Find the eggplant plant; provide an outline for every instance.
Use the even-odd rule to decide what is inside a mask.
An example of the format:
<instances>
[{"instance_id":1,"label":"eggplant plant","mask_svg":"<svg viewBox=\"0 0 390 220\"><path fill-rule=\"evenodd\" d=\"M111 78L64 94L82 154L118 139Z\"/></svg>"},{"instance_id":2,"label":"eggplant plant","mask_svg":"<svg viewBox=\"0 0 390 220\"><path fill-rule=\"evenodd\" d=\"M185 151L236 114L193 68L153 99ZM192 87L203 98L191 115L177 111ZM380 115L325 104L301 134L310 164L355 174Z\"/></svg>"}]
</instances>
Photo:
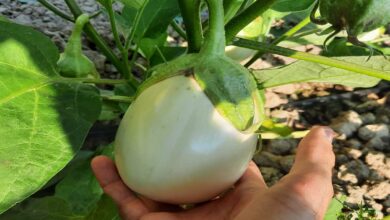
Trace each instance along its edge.
<instances>
[{"instance_id":1,"label":"eggplant plant","mask_svg":"<svg viewBox=\"0 0 390 220\"><path fill-rule=\"evenodd\" d=\"M320 24L329 23L337 30L346 29L350 39L373 29L382 28L389 22L386 17L379 19L375 9L388 8L387 1L356 1L356 13L351 16L354 26L341 23L331 11L341 13L343 4L333 4L333 1L291 0L96 0L101 10L93 14L87 14L75 0L64 0L64 4L69 10L64 11L46 0L37 0L41 5L72 24L74 28L62 53L48 37L31 27L18 24L10 19L0 16L0 125L0 219L119 219L118 214L112 201L105 197L88 166L92 156L104 154L114 158L120 174L126 184L140 194L155 200L177 204L189 204L207 201L224 192L238 180L261 142L262 133L271 131L265 112L265 89L297 82L326 82L360 88L376 86L381 80L390 80L390 62L383 56L373 56L368 61L369 49L362 54L339 55L329 50L323 56L295 50L287 46L292 44L321 46L326 28L310 22L310 18ZM112 144L91 147L85 144L87 136L92 137L95 126L109 123L119 126ZM88 41L115 67L116 75L112 77L97 69L92 61L83 54L83 42ZM248 67L266 53L297 59L292 64L266 69L255 70ZM114 41L109 43L96 30L92 22L98 13L104 15L110 24ZM289 20L293 16L298 17L293 26L281 31L271 27L275 19ZM168 42L169 30L175 31L186 46L174 46ZM374 37L365 42L374 48L385 48L381 40ZM230 51L232 47L246 50L243 56L233 56ZM338 44L340 50L349 50L354 45ZM321 17L315 15L319 6Z\"/></svg>"}]
</instances>

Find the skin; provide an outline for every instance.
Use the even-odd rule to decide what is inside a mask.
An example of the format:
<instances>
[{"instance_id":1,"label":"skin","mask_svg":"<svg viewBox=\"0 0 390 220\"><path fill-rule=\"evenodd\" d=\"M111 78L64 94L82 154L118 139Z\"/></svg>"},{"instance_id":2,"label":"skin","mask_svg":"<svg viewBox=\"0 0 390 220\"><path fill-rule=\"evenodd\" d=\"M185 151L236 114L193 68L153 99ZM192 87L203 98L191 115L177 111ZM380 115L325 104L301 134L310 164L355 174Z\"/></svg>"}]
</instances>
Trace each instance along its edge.
<instances>
[{"instance_id":1,"label":"skin","mask_svg":"<svg viewBox=\"0 0 390 220\"><path fill-rule=\"evenodd\" d=\"M96 177L105 193L111 197L119 208L119 212L124 220L173 220L218 219L244 220L259 219L276 220L280 219L299 220L322 220L333 194L332 179L332 170L335 162L335 158L332 148L332 140L335 133L328 127L314 127L310 132L300 143L298 147L295 162L289 174L282 178L278 183L271 187L267 187L257 166L252 161L241 178L230 190L214 200L200 204L185 210L177 206L159 203L137 195L123 183L117 172L114 162L106 156L98 156L93 159L91 165Z\"/></svg>"}]
</instances>

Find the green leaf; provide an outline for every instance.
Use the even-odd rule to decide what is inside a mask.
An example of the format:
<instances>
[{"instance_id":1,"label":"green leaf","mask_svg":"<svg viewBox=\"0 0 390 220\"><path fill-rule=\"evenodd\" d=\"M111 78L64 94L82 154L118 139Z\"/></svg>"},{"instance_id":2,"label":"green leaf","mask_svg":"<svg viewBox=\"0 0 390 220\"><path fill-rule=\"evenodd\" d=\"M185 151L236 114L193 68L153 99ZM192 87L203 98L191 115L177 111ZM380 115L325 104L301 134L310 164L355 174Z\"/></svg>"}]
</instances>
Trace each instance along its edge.
<instances>
[{"instance_id":1,"label":"green leaf","mask_svg":"<svg viewBox=\"0 0 390 220\"><path fill-rule=\"evenodd\" d=\"M312 6L315 1L313 0L298 0L300 1L294 0L277 0L272 6L271 8L274 10L282 12L287 12L302 11L309 8L311 6Z\"/></svg>"},{"instance_id":2,"label":"green leaf","mask_svg":"<svg viewBox=\"0 0 390 220\"><path fill-rule=\"evenodd\" d=\"M343 195L338 198L333 198L331 201L330 205L329 205L326 213L324 217L324 220L333 220L337 219L337 218L342 212L343 207L344 207L343 203L346 199L347 197L344 195Z\"/></svg>"},{"instance_id":3,"label":"green leaf","mask_svg":"<svg viewBox=\"0 0 390 220\"><path fill-rule=\"evenodd\" d=\"M365 75L341 69L307 61L298 61L288 65L276 68L252 71L259 84L265 88L273 87L287 84L303 82L322 82L340 84L353 87L372 87L379 83L380 79L378 78ZM337 59L346 61L366 66L367 67L384 71L389 71L390 75L390 62L381 56L376 56L367 61L367 57L338 57Z\"/></svg>"},{"instance_id":4,"label":"green leaf","mask_svg":"<svg viewBox=\"0 0 390 220\"><path fill-rule=\"evenodd\" d=\"M167 61L170 61L182 55L186 52L186 48L184 47L161 47L160 50L162 54L158 53L155 53L150 60L151 66L155 66L159 64L164 63L164 58L166 62Z\"/></svg>"},{"instance_id":5,"label":"green leaf","mask_svg":"<svg viewBox=\"0 0 390 220\"><path fill-rule=\"evenodd\" d=\"M115 14L115 18L118 30L121 35L125 38L128 36L130 31L133 26L133 22L135 18L138 10L131 7L124 6L120 14L116 13Z\"/></svg>"},{"instance_id":6,"label":"green leaf","mask_svg":"<svg viewBox=\"0 0 390 220\"><path fill-rule=\"evenodd\" d=\"M146 0L118 0L121 2L127 7L135 8L136 9L140 9L142 5L143 5Z\"/></svg>"},{"instance_id":7,"label":"green leaf","mask_svg":"<svg viewBox=\"0 0 390 220\"><path fill-rule=\"evenodd\" d=\"M135 42L137 43L144 37L148 37L152 36L153 37L157 35L166 31L168 26L175 16L177 16L180 12L177 0L148 0L142 12L140 20L138 24L133 24L137 27L135 35Z\"/></svg>"},{"instance_id":8,"label":"green leaf","mask_svg":"<svg viewBox=\"0 0 390 220\"><path fill-rule=\"evenodd\" d=\"M16 206L0 216L0 220L83 220L85 217L78 215L74 214L71 210L70 204L64 200L60 198L52 196L41 198L38 199L31 198L21 204Z\"/></svg>"},{"instance_id":9,"label":"green leaf","mask_svg":"<svg viewBox=\"0 0 390 220\"><path fill-rule=\"evenodd\" d=\"M103 195L98 203L96 207L85 219L86 220L97 220L95 219L104 220L120 220L120 219L117 207L110 197Z\"/></svg>"},{"instance_id":10,"label":"green leaf","mask_svg":"<svg viewBox=\"0 0 390 220\"><path fill-rule=\"evenodd\" d=\"M0 176L5 178L0 178L0 213L28 197L41 188L72 159L82 144L90 128L100 114L101 102L98 90L94 87L73 82L59 76L54 67L59 56L58 50L48 38L31 28L7 22L0 22L0 125Z\"/></svg>"},{"instance_id":11,"label":"green leaf","mask_svg":"<svg viewBox=\"0 0 390 220\"><path fill-rule=\"evenodd\" d=\"M122 84L120 85L115 85L114 90L114 94L119 96L123 96L132 97L136 95L136 91L133 87L128 84ZM121 113L125 113L127 110L130 104L128 103L118 103L118 106L121 111Z\"/></svg>"},{"instance_id":12,"label":"green leaf","mask_svg":"<svg viewBox=\"0 0 390 220\"><path fill-rule=\"evenodd\" d=\"M97 0L103 7L107 8L111 5L113 4L113 0Z\"/></svg>"},{"instance_id":13,"label":"green leaf","mask_svg":"<svg viewBox=\"0 0 390 220\"><path fill-rule=\"evenodd\" d=\"M140 48L142 53L145 57L145 58L149 60L155 53L157 49L163 47L164 43L166 42L167 36L168 36L166 32L164 32L156 36L152 37L143 38L139 41L138 45Z\"/></svg>"},{"instance_id":14,"label":"green leaf","mask_svg":"<svg viewBox=\"0 0 390 220\"><path fill-rule=\"evenodd\" d=\"M0 21L7 22L9 22L9 19L6 17L2 15L0 15Z\"/></svg>"},{"instance_id":15,"label":"green leaf","mask_svg":"<svg viewBox=\"0 0 390 220\"><path fill-rule=\"evenodd\" d=\"M83 215L87 214L95 207L101 196L103 192L92 171L90 165L91 158L81 161L80 161L72 167L72 169L68 170L68 175L60 182L56 185L55 196L63 199L69 203L74 214Z\"/></svg>"}]
</instances>

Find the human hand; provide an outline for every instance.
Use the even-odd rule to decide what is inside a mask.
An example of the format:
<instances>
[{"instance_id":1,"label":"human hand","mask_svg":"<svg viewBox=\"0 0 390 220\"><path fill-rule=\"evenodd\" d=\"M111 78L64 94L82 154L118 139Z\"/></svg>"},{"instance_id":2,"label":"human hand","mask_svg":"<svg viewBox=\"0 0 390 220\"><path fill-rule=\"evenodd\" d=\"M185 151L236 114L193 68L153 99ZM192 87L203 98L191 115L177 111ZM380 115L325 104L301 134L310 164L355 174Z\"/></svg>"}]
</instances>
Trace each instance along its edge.
<instances>
[{"instance_id":1,"label":"human hand","mask_svg":"<svg viewBox=\"0 0 390 220\"><path fill-rule=\"evenodd\" d=\"M279 220L303 220L310 219L322 220L333 194L332 179L332 169L335 162L335 158L332 148L333 131L326 127L314 127L299 145L294 164L290 172L271 188L267 187L258 168L252 161L241 178L232 189L219 198L196 206L186 211L178 206L159 203L137 195L123 183L112 160L104 156L95 157L91 164L96 177L105 193L109 195L119 207L119 212L124 220L133 220L137 219L148 220L195 220L199 219L208 220L232 219L237 220L250 220L254 219Z\"/></svg>"}]
</instances>

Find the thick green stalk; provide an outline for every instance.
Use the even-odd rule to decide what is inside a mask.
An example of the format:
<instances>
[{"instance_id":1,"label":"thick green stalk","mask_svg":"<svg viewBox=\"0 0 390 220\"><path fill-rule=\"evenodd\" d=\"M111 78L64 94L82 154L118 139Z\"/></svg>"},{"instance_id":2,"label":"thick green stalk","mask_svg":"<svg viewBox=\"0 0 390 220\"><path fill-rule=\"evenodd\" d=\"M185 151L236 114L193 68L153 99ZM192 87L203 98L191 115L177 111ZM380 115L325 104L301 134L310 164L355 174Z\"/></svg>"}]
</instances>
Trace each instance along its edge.
<instances>
[{"instance_id":1,"label":"thick green stalk","mask_svg":"<svg viewBox=\"0 0 390 220\"><path fill-rule=\"evenodd\" d=\"M209 26L207 35L203 46L200 53L211 55L212 54L216 55L220 55L224 54L225 45L225 41L224 18L224 13L223 4L222 0L206 0L208 5L209 13Z\"/></svg>"},{"instance_id":2,"label":"thick green stalk","mask_svg":"<svg viewBox=\"0 0 390 220\"><path fill-rule=\"evenodd\" d=\"M201 1L199 0L178 0L181 12L186 29L188 45L188 52L191 53L196 53L200 51L202 45L203 39L203 34L200 15L200 6Z\"/></svg>"},{"instance_id":3,"label":"thick green stalk","mask_svg":"<svg viewBox=\"0 0 390 220\"><path fill-rule=\"evenodd\" d=\"M128 58L128 51L124 46L124 45L121 40L119 35L116 23L115 14L112 4L114 3L112 2L114 1L110 0L107 5L107 10L109 17L110 22L115 42L121 54L122 58L122 62L124 67L126 71L125 76L127 78L129 78L130 72Z\"/></svg>"},{"instance_id":4,"label":"thick green stalk","mask_svg":"<svg viewBox=\"0 0 390 220\"><path fill-rule=\"evenodd\" d=\"M267 10L271 7L271 5L277 0L258 0L252 4L246 9L227 23L225 28L226 30L226 41L229 45L236 35L252 21L261 15Z\"/></svg>"},{"instance_id":5,"label":"thick green stalk","mask_svg":"<svg viewBox=\"0 0 390 220\"><path fill-rule=\"evenodd\" d=\"M270 44L275 45L276 45L285 40L291 37L308 24L310 23L310 17L307 17L295 26L276 39ZM248 67L254 63L257 59L261 57L264 53L263 51L258 51L245 65L245 67Z\"/></svg>"},{"instance_id":6,"label":"thick green stalk","mask_svg":"<svg viewBox=\"0 0 390 220\"><path fill-rule=\"evenodd\" d=\"M234 38L233 45L246 48L257 50L265 51L271 53L289 57L300 60L303 60L317 63L342 69L362 74L390 81L390 74L389 72L373 69L357 64L339 60L322 56L294 50L277 46L264 43L238 38Z\"/></svg>"},{"instance_id":7,"label":"thick green stalk","mask_svg":"<svg viewBox=\"0 0 390 220\"><path fill-rule=\"evenodd\" d=\"M117 69L121 74L125 75L126 71L126 69L115 54L93 27L90 23L87 23L84 28L84 30L87 35L97 46L100 50L107 58ZM66 3L75 18L79 16L83 13L80 8L74 0L65 0Z\"/></svg>"}]
</instances>

